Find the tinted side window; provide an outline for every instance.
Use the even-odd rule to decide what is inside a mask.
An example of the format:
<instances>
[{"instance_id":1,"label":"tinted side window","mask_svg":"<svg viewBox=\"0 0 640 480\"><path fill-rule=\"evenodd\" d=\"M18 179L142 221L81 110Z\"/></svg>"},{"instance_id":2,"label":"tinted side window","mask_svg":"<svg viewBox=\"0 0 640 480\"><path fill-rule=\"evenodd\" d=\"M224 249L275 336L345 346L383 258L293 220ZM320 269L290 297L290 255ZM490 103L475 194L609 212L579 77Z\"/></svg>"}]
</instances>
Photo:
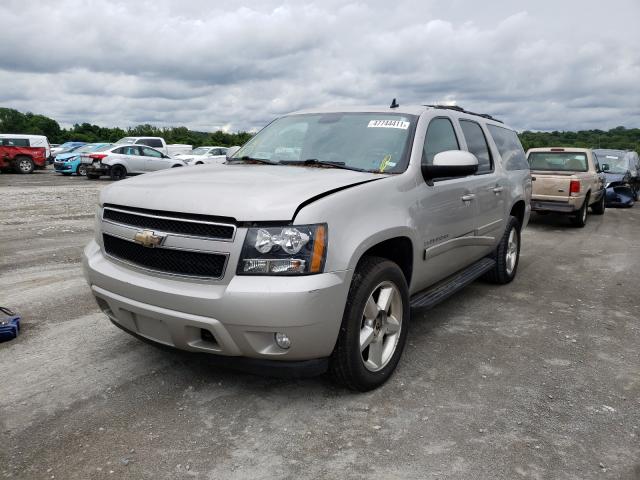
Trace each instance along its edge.
<instances>
[{"instance_id":1,"label":"tinted side window","mask_svg":"<svg viewBox=\"0 0 640 480\"><path fill-rule=\"evenodd\" d=\"M523 170L529 168L525 153L515 131L493 125L488 125L488 129L497 147L502 159L503 168L507 170Z\"/></svg>"},{"instance_id":2,"label":"tinted side window","mask_svg":"<svg viewBox=\"0 0 640 480\"><path fill-rule=\"evenodd\" d=\"M460 124L463 131L464 136L466 140L469 152L474 154L478 160L478 168L477 173L479 174L491 172L493 168L491 156L487 142L481 127L478 123L466 120L460 120Z\"/></svg>"},{"instance_id":3,"label":"tinted side window","mask_svg":"<svg viewBox=\"0 0 640 480\"><path fill-rule=\"evenodd\" d=\"M158 147L162 148L162 141L158 139L148 139L144 141L144 144L149 146L152 147Z\"/></svg>"},{"instance_id":4,"label":"tinted side window","mask_svg":"<svg viewBox=\"0 0 640 480\"><path fill-rule=\"evenodd\" d=\"M0 139L1 144L5 146L12 146L29 147L30 145L29 139L13 138L3 138L5 139Z\"/></svg>"},{"instance_id":5,"label":"tinted side window","mask_svg":"<svg viewBox=\"0 0 640 480\"><path fill-rule=\"evenodd\" d=\"M450 120L446 118L435 118L429 124L425 138L425 142L423 150L422 163L428 165L433 165L433 159L437 153L450 150L459 150L459 144L452 124Z\"/></svg>"},{"instance_id":6,"label":"tinted side window","mask_svg":"<svg viewBox=\"0 0 640 480\"><path fill-rule=\"evenodd\" d=\"M113 153L118 154L126 154L128 147L121 147L114 150L113 149Z\"/></svg>"}]
</instances>

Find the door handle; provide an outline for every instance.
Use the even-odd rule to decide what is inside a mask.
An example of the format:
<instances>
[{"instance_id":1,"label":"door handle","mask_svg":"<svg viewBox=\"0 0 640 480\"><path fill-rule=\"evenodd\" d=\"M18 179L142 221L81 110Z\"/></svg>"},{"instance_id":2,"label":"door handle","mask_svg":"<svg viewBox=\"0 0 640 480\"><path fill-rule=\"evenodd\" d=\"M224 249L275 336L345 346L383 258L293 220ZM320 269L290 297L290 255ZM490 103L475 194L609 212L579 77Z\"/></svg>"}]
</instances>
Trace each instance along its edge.
<instances>
[{"instance_id":1,"label":"door handle","mask_svg":"<svg viewBox=\"0 0 640 480\"><path fill-rule=\"evenodd\" d=\"M467 202L471 201L475 199L475 194L466 194L461 197L461 199L463 202Z\"/></svg>"},{"instance_id":2,"label":"door handle","mask_svg":"<svg viewBox=\"0 0 640 480\"><path fill-rule=\"evenodd\" d=\"M501 186L497 186L493 188L492 191L497 194L501 193L504 189L505 188Z\"/></svg>"}]
</instances>

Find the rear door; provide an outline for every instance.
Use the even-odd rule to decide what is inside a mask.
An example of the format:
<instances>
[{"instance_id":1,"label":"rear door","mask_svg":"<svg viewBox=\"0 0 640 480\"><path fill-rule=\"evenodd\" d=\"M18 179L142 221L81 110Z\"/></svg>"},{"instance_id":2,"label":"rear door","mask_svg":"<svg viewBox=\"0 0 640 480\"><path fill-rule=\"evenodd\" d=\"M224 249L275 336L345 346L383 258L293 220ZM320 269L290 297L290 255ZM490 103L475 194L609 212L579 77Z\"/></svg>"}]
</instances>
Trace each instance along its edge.
<instances>
[{"instance_id":1,"label":"rear door","mask_svg":"<svg viewBox=\"0 0 640 480\"><path fill-rule=\"evenodd\" d=\"M127 171L131 173L143 173L145 168L145 159L141 155L141 151L139 146L134 145L130 145L122 148L123 154L125 156L126 164Z\"/></svg>"},{"instance_id":2,"label":"rear door","mask_svg":"<svg viewBox=\"0 0 640 480\"><path fill-rule=\"evenodd\" d=\"M476 240L483 254L490 252L506 228L505 221L505 211L506 183L503 170L496 168L496 163L487 141L487 135L480 123L469 119L459 119L460 124L468 151L474 154L478 160L478 170L472 181L476 206L475 229Z\"/></svg>"}]
</instances>

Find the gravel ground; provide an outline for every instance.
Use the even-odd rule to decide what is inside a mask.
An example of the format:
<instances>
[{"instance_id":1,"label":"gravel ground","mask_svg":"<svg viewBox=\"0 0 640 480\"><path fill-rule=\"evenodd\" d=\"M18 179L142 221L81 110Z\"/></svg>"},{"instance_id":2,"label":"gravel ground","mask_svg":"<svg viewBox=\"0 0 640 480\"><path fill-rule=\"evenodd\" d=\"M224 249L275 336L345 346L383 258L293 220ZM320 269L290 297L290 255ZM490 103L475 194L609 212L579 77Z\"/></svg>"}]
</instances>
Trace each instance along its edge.
<instances>
[{"instance_id":1,"label":"gravel ground","mask_svg":"<svg viewBox=\"0 0 640 480\"><path fill-rule=\"evenodd\" d=\"M26 176L0 174L0 302L23 313L23 334L0 348L0 477L29 479L152 478L252 479L256 478L497 479L640 479L640 324L639 320L640 208L608 210L603 217L591 216L585 229L570 228L563 217L537 217L525 232L518 278L503 288L477 282L431 311L414 313L409 343L397 372L383 388L362 395L339 388L323 377L299 380L265 378L211 366L205 357L160 350L135 339L111 325L98 310L80 273L80 254L93 232L92 218L98 190L109 182L57 176L49 170Z\"/></svg>"}]
</instances>

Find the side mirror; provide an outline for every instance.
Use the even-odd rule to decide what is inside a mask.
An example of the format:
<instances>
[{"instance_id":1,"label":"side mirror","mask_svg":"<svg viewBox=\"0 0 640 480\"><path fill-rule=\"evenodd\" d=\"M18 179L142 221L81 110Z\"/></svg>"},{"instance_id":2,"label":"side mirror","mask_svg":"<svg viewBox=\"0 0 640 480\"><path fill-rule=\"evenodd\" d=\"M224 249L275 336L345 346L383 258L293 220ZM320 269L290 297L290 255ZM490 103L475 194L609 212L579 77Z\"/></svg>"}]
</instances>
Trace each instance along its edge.
<instances>
[{"instance_id":1,"label":"side mirror","mask_svg":"<svg viewBox=\"0 0 640 480\"><path fill-rule=\"evenodd\" d=\"M228 159L234 155L240 148L239 146L233 146L228 148L225 155L226 155L226 159Z\"/></svg>"},{"instance_id":2,"label":"side mirror","mask_svg":"<svg viewBox=\"0 0 640 480\"><path fill-rule=\"evenodd\" d=\"M609 164L602 164L601 167L602 171L605 172L609 171L610 169L610 168Z\"/></svg>"},{"instance_id":3,"label":"side mirror","mask_svg":"<svg viewBox=\"0 0 640 480\"><path fill-rule=\"evenodd\" d=\"M422 173L426 181L436 178L459 177L476 174L478 167L478 161L475 155L467 151L455 150L451 150L438 153L434 157L432 165L422 165Z\"/></svg>"}]
</instances>

